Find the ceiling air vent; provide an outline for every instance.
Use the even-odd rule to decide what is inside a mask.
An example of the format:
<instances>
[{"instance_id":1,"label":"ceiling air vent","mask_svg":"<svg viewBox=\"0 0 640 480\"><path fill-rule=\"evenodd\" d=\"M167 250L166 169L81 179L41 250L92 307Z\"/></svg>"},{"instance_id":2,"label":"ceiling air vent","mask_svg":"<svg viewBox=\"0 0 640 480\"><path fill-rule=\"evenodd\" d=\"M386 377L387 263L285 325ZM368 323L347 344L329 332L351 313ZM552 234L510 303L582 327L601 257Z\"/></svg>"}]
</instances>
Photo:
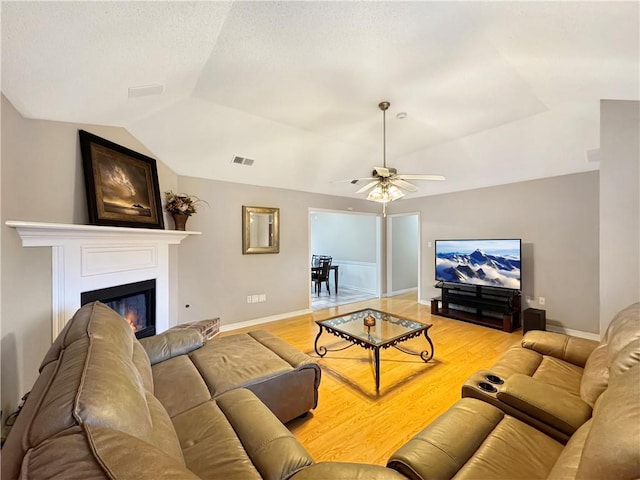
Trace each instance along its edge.
<instances>
[{"instance_id":1,"label":"ceiling air vent","mask_svg":"<svg viewBox=\"0 0 640 480\"><path fill-rule=\"evenodd\" d=\"M247 158L238 156L234 156L232 162L234 164L250 166L252 166L255 160Z\"/></svg>"}]
</instances>

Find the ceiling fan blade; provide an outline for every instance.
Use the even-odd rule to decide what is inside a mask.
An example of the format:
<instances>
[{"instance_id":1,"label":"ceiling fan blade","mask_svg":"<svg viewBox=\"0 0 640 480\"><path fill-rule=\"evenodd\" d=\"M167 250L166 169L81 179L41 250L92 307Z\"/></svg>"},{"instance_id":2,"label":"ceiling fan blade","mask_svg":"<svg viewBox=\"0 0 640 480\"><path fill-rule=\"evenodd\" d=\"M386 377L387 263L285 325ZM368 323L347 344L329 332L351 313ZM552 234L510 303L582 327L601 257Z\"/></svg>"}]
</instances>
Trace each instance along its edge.
<instances>
[{"instance_id":1,"label":"ceiling fan blade","mask_svg":"<svg viewBox=\"0 0 640 480\"><path fill-rule=\"evenodd\" d=\"M410 183L398 177L394 177L389 181L393 184L397 186L410 192L413 192L418 191L418 187L417 187Z\"/></svg>"},{"instance_id":2,"label":"ceiling fan blade","mask_svg":"<svg viewBox=\"0 0 640 480\"><path fill-rule=\"evenodd\" d=\"M356 184L360 181L368 180L367 181L377 180L376 178L370 177L365 177L363 178L348 179L336 180L330 182L333 183L344 183L348 182L352 184Z\"/></svg>"},{"instance_id":3,"label":"ceiling fan blade","mask_svg":"<svg viewBox=\"0 0 640 480\"><path fill-rule=\"evenodd\" d=\"M356 193L361 193L373 187L380 182L377 180L371 182L359 189Z\"/></svg>"},{"instance_id":4,"label":"ceiling fan blade","mask_svg":"<svg viewBox=\"0 0 640 480\"><path fill-rule=\"evenodd\" d=\"M444 181L445 177L441 175L421 174L403 174L396 177L397 178L407 180L423 180L440 181Z\"/></svg>"}]
</instances>

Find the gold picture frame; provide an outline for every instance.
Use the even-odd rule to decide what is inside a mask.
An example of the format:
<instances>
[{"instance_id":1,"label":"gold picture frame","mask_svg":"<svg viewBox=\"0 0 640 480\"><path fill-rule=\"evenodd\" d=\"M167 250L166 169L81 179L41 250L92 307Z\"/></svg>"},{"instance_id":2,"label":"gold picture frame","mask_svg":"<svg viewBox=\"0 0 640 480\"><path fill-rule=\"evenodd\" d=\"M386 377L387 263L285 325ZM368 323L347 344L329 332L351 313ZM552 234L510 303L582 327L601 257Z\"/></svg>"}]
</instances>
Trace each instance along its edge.
<instances>
[{"instance_id":1,"label":"gold picture frame","mask_svg":"<svg viewBox=\"0 0 640 480\"><path fill-rule=\"evenodd\" d=\"M279 253L279 208L242 206L243 223L242 240L243 245L242 254L258 254Z\"/></svg>"}]
</instances>

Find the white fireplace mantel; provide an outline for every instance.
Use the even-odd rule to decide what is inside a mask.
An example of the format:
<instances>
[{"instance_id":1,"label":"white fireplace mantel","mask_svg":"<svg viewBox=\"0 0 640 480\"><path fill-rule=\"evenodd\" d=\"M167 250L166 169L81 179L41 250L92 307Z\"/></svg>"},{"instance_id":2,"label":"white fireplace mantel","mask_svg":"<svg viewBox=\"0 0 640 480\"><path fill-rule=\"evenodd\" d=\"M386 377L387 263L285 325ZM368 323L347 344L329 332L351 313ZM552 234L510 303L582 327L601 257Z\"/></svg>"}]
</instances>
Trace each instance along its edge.
<instances>
[{"instance_id":1,"label":"white fireplace mantel","mask_svg":"<svg viewBox=\"0 0 640 480\"><path fill-rule=\"evenodd\" d=\"M156 278L156 331L161 332L169 328L169 245L178 244L191 235L200 235L200 232L134 228L13 221L7 221L6 225L16 229L24 247L52 247L52 339L56 338L66 323L81 305L80 297L83 292Z\"/></svg>"}]
</instances>

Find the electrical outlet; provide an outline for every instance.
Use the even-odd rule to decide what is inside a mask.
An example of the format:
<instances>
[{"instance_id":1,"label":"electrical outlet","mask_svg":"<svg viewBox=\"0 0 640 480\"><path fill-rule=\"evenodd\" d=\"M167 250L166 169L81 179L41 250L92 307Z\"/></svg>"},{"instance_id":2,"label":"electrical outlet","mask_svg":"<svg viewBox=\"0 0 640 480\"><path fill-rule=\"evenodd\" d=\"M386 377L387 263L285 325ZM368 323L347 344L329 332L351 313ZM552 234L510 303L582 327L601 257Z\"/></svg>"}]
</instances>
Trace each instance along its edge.
<instances>
[{"instance_id":1,"label":"electrical outlet","mask_svg":"<svg viewBox=\"0 0 640 480\"><path fill-rule=\"evenodd\" d=\"M247 297L247 303L252 303L252 297L253 296L249 295Z\"/></svg>"},{"instance_id":2,"label":"electrical outlet","mask_svg":"<svg viewBox=\"0 0 640 480\"><path fill-rule=\"evenodd\" d=\"M526 303L529 305L531 304L532 300L531 296L526 296L525 299Z\"/></svg>"},{"instance_id":3,"label":"electrical outlet","mask_svg":"<svg viewBox=\"0 0 640 480\"><path fill-rule=\"evenodd\" d=\"M260 294L259 297L259 302L265 302L266 300L266 294Z\"/></svg>"},{"instance_id":4,"label":"electrical outlet","mask_svg":"<svg viewBox=\"0 0 640 480\"><path fill-rule=\"evenodd\" d=\"M543 296L539 297L539 304L543 306L545 305L546 301L545 297L541 297Z\"/></svg>"}]
</instances>

